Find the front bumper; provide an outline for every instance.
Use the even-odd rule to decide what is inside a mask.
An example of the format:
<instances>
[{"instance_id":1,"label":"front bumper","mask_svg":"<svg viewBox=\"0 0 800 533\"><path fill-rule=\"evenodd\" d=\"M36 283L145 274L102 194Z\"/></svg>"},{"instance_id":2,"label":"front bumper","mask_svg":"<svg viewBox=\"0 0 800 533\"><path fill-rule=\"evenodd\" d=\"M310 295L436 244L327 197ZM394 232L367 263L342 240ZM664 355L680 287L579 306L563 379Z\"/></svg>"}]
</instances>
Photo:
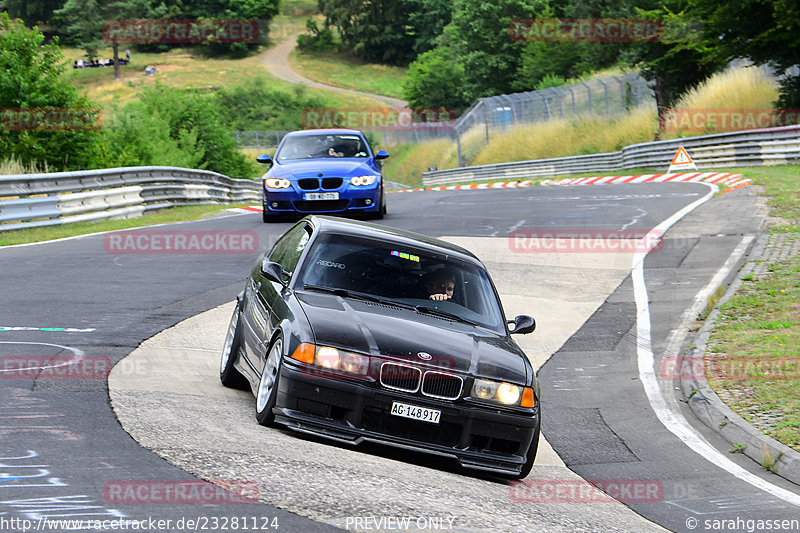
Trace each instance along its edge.
<instances>
[{"instance_id":1,"label":"front bumper","mask_svg":"<svg viewBox=\"0 0 800 533\"><path fill-rule=\"evenodd\" d=\"M284 361L281 370L277 402L274 410L276 421L293 429L356 445L365 442L373 442L455 458L463 467L505 474L518 474L526 460L526 455L540 423L538 405L529 414L518 414L489 406L471 405L464 401L451 402L441 401L418 395L383 389L355 379L333 379L315 376L310 377L307 372ZM393 401L399 401L417 406L441 410L440 423L436 424L408 419L389 414Z\"/></svg>"},{"instance_id":2,"label":"front bumper","mask_svg":"<svg viewBox=\"0 0 800 533\"><path fill-rule=\"evenodd\" d=\"M339 200L303 200L303 194L293 190L281 190L265 189L265 207L273 214L296 213L325 213L358 212L370 213L375 212L379 209L379 191L378 187L360 189L349 189L342 191L310 191L314 192L339 192Z\"/></svg>"}]
</instances>

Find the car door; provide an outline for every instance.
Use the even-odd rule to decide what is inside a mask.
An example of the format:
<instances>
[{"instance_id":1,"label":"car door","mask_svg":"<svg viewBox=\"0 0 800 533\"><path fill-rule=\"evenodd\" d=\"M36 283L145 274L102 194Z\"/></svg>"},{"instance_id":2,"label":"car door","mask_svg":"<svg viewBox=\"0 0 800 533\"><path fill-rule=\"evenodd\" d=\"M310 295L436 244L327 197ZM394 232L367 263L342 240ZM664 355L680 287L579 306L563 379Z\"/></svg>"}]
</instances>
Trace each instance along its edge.
<instances>
[{"instance_id":1,"label":"car door","mask_svg":"<svg viewBox=\"0 0 800 533\"><path fill-rule=\"evenodd\" d=\"M277 326L287 315L288 311L284 297L285 291L282 285L263 276L261 272L261 261L255 265L246 289L244 312L246 325L244 341L246 345L246 352L250 365L260 374L264 366L269 342ZM300 223L281 237L263 260L278 262L289 273L293 272L310 237L310 229L306 223Z\"/></svg>"}]
</instances>

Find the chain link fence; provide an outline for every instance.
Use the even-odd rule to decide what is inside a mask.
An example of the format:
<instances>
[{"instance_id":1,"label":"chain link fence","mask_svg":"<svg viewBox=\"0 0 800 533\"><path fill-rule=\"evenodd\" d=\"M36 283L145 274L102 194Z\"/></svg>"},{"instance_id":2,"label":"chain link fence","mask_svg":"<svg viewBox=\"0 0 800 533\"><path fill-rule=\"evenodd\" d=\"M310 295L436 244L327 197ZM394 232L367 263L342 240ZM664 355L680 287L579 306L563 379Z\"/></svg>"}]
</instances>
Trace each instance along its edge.
<instances>
[{"instance_id":1,"label":"chain link fence","mask_svg":"<svg viewBox=\"0 0 800 533\"><path fill-rule=\"evenodd\" d=\"M466 134L483 136L487 144L494 133L519 124L529 124L556 118L574 118L590 115L609 117L617 116L632 108L644 105L655 105L655 96L650 84L636 72L623 75L589 80L552 88L483 98L479 99L457 119L451 122L419 122L399 127L375 127L364 129L371 139L383 145L414 144L440 139L454 140L457 144L460 167L465 165L465 158L462 152L462 137ZM244 147L276 147L286 131L241 131L235 133L238 145Z\"/></svg>"}]
</instances>

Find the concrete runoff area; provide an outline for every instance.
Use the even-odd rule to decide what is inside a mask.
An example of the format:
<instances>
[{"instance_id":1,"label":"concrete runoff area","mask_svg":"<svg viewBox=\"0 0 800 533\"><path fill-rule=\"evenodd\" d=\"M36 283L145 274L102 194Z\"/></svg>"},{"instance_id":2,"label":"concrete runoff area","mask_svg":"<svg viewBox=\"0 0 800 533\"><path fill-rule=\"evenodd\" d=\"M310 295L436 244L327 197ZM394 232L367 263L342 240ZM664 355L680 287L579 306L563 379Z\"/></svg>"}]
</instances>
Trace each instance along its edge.
<instances>
[{"instance_id":1,"label":"concrete runoff area","mask_svg":"<svg viewBox=\"0 0 800 533\"><path fill-rule=\"evenodd\" d=\"M116 365L108 380L112 406L121 424L140 444L179 467L204 479L257 480L262 501L310 518L348 529L360 529L352 518L386 516L439 517L453 529L464 531L527 531L540 527L552 531L602 530L607 531L664 531L619 502L606 500L592 501L578 500L568 503L535 503L514 496L514 485L447 466L438 457L381 446L351 447L281 429L261 428L253 415L255 400L250 392L227 389L218 382L219 358L233 302L190 318L148 340ZM507 237L457 237L443 239L470 249L485 262L500 293L506 315L529 314L537 318L537 332L514 337L537 369L577 331L629 274L633 253L583 252L522 253L511 251ZM582 479L567 468L543 437L534 468L525 482L568 486ZM542 414L546 429L548 412Z\"/></svg>"}]
</instances>

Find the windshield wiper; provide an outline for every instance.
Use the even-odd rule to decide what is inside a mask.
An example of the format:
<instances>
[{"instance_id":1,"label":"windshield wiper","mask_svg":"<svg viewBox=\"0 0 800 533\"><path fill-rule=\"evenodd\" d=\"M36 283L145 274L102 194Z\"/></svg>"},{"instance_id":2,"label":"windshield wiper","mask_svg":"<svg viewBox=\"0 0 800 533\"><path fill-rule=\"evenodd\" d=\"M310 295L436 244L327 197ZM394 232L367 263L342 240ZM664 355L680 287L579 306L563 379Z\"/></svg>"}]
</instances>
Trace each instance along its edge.
<instances>
[{"instance_id":1,"label":"windshield wiper","mask_svg":"<svg viewBox=\"0 0 800 533\"><path fill-rule=\"evenodd\" d=\"M389 300L383 299L366 293L338 288L309 284L304 284L303 288L307 290L315 290L329 293L348 298L358 299L371 302L384 304L409 309L414 309L414 307Z\"/></svg>"},{"instance_id":2,"label":"windshield wiper","mask_svg":"<svg viewBox=\"0 0 800 533\"><path fill-rule=\"evenodd\" d=\"M421 305L413 306L417 311L435 316L454 320L478 327L478 323L465 318L453 313L451 313L434 308L429 307Z\"/></svg>"}]
</instances>

